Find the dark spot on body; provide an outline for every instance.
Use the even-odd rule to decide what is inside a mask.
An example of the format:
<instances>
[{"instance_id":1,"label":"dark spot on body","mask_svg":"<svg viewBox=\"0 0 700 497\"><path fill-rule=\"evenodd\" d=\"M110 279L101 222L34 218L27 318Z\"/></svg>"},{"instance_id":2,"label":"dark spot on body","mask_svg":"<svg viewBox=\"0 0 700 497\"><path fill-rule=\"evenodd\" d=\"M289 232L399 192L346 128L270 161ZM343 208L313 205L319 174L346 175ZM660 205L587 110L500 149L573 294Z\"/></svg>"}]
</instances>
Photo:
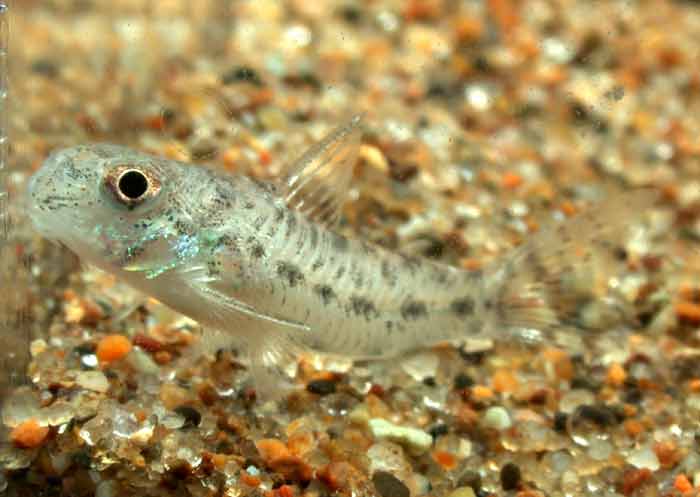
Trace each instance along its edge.
<instances>
[{"instance_id":1,"label":"dark spot on body","mask_svg":"<svg viewBox=\"0 0 700 497\"><path fill-rule=\"evenodd\" d=\"M376 308L374 304L369 300L363 297L355 296L350 298L350 302L352 310L356 315L364 316L366 320L370 320L377 317L379 313L378 313Z\"/></svg>"},{"instance_id":2,"label":"dark spot on body","mask_svg":"<svg viewBox=\"0 0 700 497\"><path fill-rule=\"evenodd\" d=\"M312 249L316 249L318 244L319 236L318 228L313 222L310 226L310 248Z\"/></svg>"},{"instance_id":3,"label":"dark spot on body","mask_svg":"<svg viewBox=\"0 0 700 497\"><path fill-rule=\"evenodd\" d=\"M324 263L323 259L320 258L315 260L311 267L312 271L316 271L323 267Z\"/></svg>"},{"instance_id":4,"label":"dark spot on body","mask_svg":"<svg viewBox=\"0 0 700 497\"><path fill-rule=\"evenodd\" d=\"M395 270L388 261L384 260L381 264L381 273L383 278L389 286L393 287L397 284L398 278Z\"/></svg>"},{"instance_id":5,"label":"dark spot on body","mask_svg":"<svg viewBox=\"0 0 700 497\"><path fill-rule=\"evenodd\" d=\"M344 265L340 265L337 270L336 275L336 279L340 279L345 273L346 272L346 268Z\"/></svg>"},{"instance_id":6,"label":"dark spot on body","mask_svg":"<svg viewBox=\"0 0 700 497\"><path fill-rule=\"evenodd\" d=\"M265 223L265 217L263 216L259 216L257 217L256 217L252 224L255 231L257 232L261 230Z\"/></svg>"},{"instance_id":7,"label":"dark spot on body","mask_svg":"<svg viewBox=\"0 0 700 497\"><path fill-rule=\"evenodd\" d=\"M286 225L286 231L285 238L289 238L291 235L295 230L297 223L297 219L294 213L289 213L291 214L287 216Z\"/></svg>"},{"instance_id":8,"label":"dark spot on body","mask_svg":"<svg viewBox=\"0 0 700 497\"><path fill-rule=\"evenodd\" d=\"M419 268L420 268L422 264L422 260L420 258L413 256L402 254L400 254L406 267L413 276Z\"/></svg>"},{"instance_id":9,"label":"dark spot on body","mask_svg":"<svg viewBox=\"0 0 700 497\"><path fill-rule=\"evenodd\" d=\"M339 251L346 251L349 245L349 242L347 238L341 235L333 233L332 243L334 248Z\"/></svg>"},{"instance_id":10,"label":"dark spot on body","mask_svg":"<svg viewBox=\"0 0 700 497\"><path fill-rule=\"evenodd\" d=\"M251 201L246 201L243 205L244 209L251 210L255 208L255 203Z\"/></svg>"},{"instance_id":11,"label":"dark spot on body","mask_svg":"<svg viewBox=\"0 0 700 497\"><path fill-rule=\"evenodd\" d=\"M474 309L474 301L469 297L465 297L460 299L454 300L450 305L451 311L459 316L464 317L469 315L473 313Z\"/></svg>"},{"instance_id":12,"label":"dark spot on body","mask_svg":"<svg viewBox=\"0 0 700 497\"><path fill-rule=\"evenodd\" d=\"M356 264L352 264L351 271L352 279L355 289L359 290L362 286L364 282L364 276L362 272L357 269Z\"/></svg>"},{"instance_id":13,"label":"dark spot on body","mask_svg":"<svg viewBox=\"0 0 700 497\"><path fill-rule=\"evenodd\" d=\"M324 304L324 305L328 305L331 300L335 298L335 293L331 287L327 285L317 285L314 289L316 293L320 296Z\"/></svg>"},{"instance_id":14,"label":"dark spot on body","mask_svg":"<svg viewBox=\"0 0 700 497\"><path fill-rule=\"evenodd\" d=\"M363 251L366 255L371 255L376 253L377 251L376 247L370 243L364 242L364 240L361 244Z\"/></svg>"},{"instance_id":15,"label":"dark spot on body","mask_svg":"<svg viewBox=\"0 0 700 497\"><path fill-rule=\"evenodd\" d=\"M251 239L251 256L257 259L262 258L265 254L265 250L261 243L254 239Z\"/></svg>"},{"instance_id":16,"label":"dark spot on body","mask_svg":"<svg viewBox=\"0 0 700 497\"><path fill-rule=\"evenodd\" d=\"M301 283L304 281L304 276L300 270L297 266L291 263L282 261L278 263L277 268L278 275L288 282L290 287L294 287Z\"/></svg>"},{"instance_id":17,"label":"dark spot on body","mask_svg":"<svg viewBox=\"0 0 700 497\"><path fill-rule=\"evenodd\" d=\"M417 301L412 299L409 299L403 303L400 310L402 317L406 320L414 320L423 317L427 315L427 307L425 303L421 301Z\"/></svg>"}]
</instances>

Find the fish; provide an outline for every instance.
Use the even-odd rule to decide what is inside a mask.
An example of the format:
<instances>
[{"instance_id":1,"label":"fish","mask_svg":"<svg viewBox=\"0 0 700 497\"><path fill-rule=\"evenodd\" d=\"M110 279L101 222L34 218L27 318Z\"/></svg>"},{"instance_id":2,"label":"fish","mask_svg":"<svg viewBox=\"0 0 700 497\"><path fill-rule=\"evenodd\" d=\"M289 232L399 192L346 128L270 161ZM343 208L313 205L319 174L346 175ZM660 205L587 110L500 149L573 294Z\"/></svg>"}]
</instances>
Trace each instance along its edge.
<instances>
[{"instance_id":1,"label":"fish","mask_svg":"<svg viewBox=\"0 0 700 497\"><path fill-rule=\"evenodd\" d=\"M653 202L653 193L646 189L615 196L574 217L547 226L502 257L478 270L468 270L393 251L338 231L362 140L362 120L358 115L310 147L275 180L263 182L242 174L232 174L146 154L116 144L83 144L53 152L30 179L27 190L28 214L40 235L66 246L81 258L199 323L205 331L201 341L211 349L234 345L245 352L256 390L273 397L286 390L285 369L305 353L338 355L352 359L385 359L443 342L458 342L477 337L545 344L556 337L587 334L580 319L580 293L570 280L599 250L619 241L625 228Z\"/></svg>"}]
</instances>

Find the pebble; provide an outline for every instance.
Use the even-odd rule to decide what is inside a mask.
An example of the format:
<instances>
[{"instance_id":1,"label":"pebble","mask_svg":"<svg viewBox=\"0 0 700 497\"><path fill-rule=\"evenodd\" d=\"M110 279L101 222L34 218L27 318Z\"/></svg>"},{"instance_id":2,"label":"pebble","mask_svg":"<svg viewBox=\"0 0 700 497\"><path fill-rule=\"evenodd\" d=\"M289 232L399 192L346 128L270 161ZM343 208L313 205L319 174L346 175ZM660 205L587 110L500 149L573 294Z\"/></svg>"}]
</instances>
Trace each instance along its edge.
<instances>
[{"instance_id":1,"label":"pebble","mask_svg":"<svg viewBox=\"0 0 700 497\"><path fill-rule=\"evenodd\" d=\"M512 490L516 490L520 483L521 477L521 473L520 469L516 464L512 463L506 463L501 469L500 476L500 480L502 488L507 491Z\"/></svg>"},{"instance_id":2,"label":"pebble","mask_svg":"<svg viewBox=\"0 0 700 497\"><path fill-rule=\"evenodd\" d=\"M336 382L331 380L325 379L319 379L310 381L307 385L307 391L322 396L328 395L334 393L336 390Z\"/></svg>"},{"instance_id":3,"label":"pebble","mask_svg":"<svg viewBox=\"0 0 700 497\"><path fill-rule=\"evenodd\" d=\"M447 496L449 497L475 497L476 495L472 487L461 487L456 489Z\"/></svg>"},{"instance_id":4,"label":"pebble","mask_svg":"<svg viewBox=\"0 0 700 497\"><path fill-rule=\"evenodd\" d=\"M408 487L391 473L384 471L376 471L372 477L372 481L378 493L383 497L409 497L410 493Z\"/></svg>"},{"instance_id":5,"label":"pebble","mask_svg":"<svg viewBox=\"0 0 700 497\"><path fill-rule=\"evenodd\" d=\"M428 352L415 354L402 361L401 368L416 381L422 381L428 378L433 378L435 377L439 362L438 356L433 353Z\"/></svg>"},{"instance_id":6,"label":"pebble","mask_svg":"<svg viewBox=\"0 0 700 497\"><path fill-rule=\"evenodd\" d=\"M643 446L630 452L627 458L628 463L638 468L645 468L654 471L658 470L660 467L660 462L655 452L648 446Z\"/></svg>"},{"instance_id":7,"label":"pebble","mask_svg":"<svg viewBox=\"0 0 700 497\"><path fill-rule=\"evenodd\" d=\"M431 435L422 430L414 428L398 426L380 418L371 418L368 424L373 436L377 439L386 439L401 444L414 453L422 453L426 451L431 447L432 441Z\"/></svg>"},{"instance_id":8,"label":"pebble","mask_svg":"<svg viewBox=\"0 0 700 497\"><path fill-rule=\"evenodd\" d=\"M16 447L20 448L29 449L38 447L42 445L46 439L49 433L49 427L40 425L35 419L29 419L16 426L10 433L10 439Z\"/></svg>"},{"instance_id":9,"label":"pebble","mask_svg":"<svg viewBox=\"0 0 700 497\"><path fill-rule=\"evenodd\" d=\"M131 350L132 346L128 338L122 335L109 335L102 338L98 343L96 351L96 355L101 362L108 363L114 362L124 358Z\"/></svg>"},{"instance_id":10,"label":"pebble","mask_svg":"<svg viewBox=\"0 0 700 497\"><path fill-rule=\"evenodd\" d=\"M99 371L83 371L76 376L76 383L84 389L90 390L101 393L105 393L109 390L110 384L103 372Z\"/></svg>"},{"instance_id":11,"label":"pebble","mask_svg":"<svg viewBox=\"0 0 700 497\"><path fill-rule=\"evenodd\" d=\"M510 415L504 407L498 406L494 406L489 408L488 408L484 415L483 420L484 426L490 428L498 430L504 430L510 428L512 425Z\"/></svg>"},{"instance_id":12,"label":"pebble","mask_svg":"<svg viewBox=\"0 0 700 497\"><path fill-rule=\"evenodd\" d=\"M183 429L195 427L199 426L201 419L201 414L193 407L184 405L184 406L175 407L174 412L183 417L185 421L182 427Z\"/></svg>"}]
</instances>

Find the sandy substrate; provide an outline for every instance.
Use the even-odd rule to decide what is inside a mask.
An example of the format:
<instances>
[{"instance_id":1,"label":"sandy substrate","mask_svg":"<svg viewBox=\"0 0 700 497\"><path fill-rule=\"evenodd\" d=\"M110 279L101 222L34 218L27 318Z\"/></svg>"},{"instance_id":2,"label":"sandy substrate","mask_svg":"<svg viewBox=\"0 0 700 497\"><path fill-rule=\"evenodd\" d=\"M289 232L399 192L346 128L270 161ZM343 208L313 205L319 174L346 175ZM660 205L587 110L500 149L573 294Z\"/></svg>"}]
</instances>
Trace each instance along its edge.
<instances>
[{"instance_id":1,"label":"sandy substrate","mask_svg":"<svg viewBox=\"0 0 700 497\"><path fill-rule=\"evenodd\" d=\"M692 1L354 1L50 1L15 1L12 23L11 187L15 222L11 243L3 248L3 270L17 288L5 288L2 303L18 330L2 342L20 355L11 368L26 371L26 385L9 387L2 418L6 442L0 447L1 485L11 495L131 496L453 496L691 496L700 489L700 456L697 437L700 412L700 68L700 4ZM359 112L365 112L363 142L350 201L344 210L343 233L473 270L487 265L552 222L566 223L581 210L590 210L603 221L611 215L596 202L645 185L658 192L659 200L629 223L641 229L614 240L613 258L576 274L591 286L581 294L579 327L597 330L583 349L513 346L495 336L478 342L427 349L390 363L320 363L300 357L297 392L278 405L259 402L244 366L230 349L211 357L194 356L198 325L94 269L80 267L73 255L37 237L23 218L21 194L29 176L54 148L98 141L120 143L148 152L268 180L322 134Z\"/></svg>"}]
</instances>

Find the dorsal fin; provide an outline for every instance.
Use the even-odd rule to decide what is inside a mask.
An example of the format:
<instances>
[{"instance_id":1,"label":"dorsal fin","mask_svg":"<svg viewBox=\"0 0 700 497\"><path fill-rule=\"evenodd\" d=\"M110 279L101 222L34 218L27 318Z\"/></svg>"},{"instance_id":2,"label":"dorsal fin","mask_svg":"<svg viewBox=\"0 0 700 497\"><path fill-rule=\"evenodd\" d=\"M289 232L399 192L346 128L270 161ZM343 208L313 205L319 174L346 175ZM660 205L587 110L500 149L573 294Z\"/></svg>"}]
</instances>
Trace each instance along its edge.
<instances>
[{"instance_id":1,"label":"dorsal fin","mask_svg":"<svg viewBox=\"0 0 700 497\"><path fill-rule=\"evenodd\" d=\"M310 148L298 159L290 165L287 173L280 185L280 190L288 206L301 212L311 219L331 227L336 224L347 196L354 166L358 157L361 134L361 116L357 115L346 124L337 128Z\"/></svg>"}]
</instances>

